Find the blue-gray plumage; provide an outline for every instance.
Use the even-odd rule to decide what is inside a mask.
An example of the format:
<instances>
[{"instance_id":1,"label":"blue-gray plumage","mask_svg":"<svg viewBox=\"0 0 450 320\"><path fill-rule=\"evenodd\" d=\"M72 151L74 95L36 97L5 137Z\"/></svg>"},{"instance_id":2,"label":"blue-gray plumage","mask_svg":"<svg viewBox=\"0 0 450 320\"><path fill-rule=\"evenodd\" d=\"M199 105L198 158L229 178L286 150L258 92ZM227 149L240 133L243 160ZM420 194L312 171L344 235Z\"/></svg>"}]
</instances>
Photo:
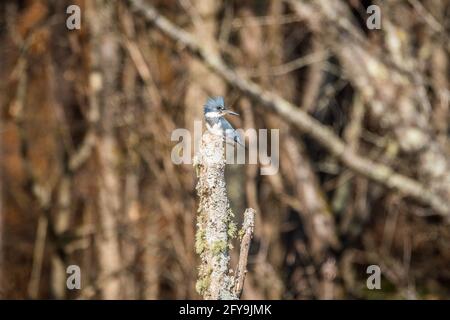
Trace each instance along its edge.
<instances>
[{"instance_id":1,"label":"blue-gray plumage","mask_svg":"<svg viewBox=\"0 0 450 320\"><path fill-rule=\"evenodd\" d=\"M204 113L206 124L208 131L216 135L220 135L224 137L226 142L232 144L237 143L243 146L242 139L238 133L224 117L225 114L239 115L232 111L225 108L224 100L223 97L215 97L213 98L209 98L204 106Z\"/></svg>"}]
</instances>

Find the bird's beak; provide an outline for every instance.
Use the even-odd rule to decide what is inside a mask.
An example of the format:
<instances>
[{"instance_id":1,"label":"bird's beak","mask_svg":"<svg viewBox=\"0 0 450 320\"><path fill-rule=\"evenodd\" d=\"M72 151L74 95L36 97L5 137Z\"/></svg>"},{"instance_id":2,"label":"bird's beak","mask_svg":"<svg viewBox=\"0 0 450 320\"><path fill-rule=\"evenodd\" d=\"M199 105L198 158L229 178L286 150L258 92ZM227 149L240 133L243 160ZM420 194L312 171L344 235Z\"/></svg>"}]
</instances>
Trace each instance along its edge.
<instances>
[{"instance_id":1,"label":"bird's beak","mask_svg":"<svg viewBox=\"0 0 450 320\"><path fill-rule=\"evenodd\" d=\"M233 111L229 110L225 110L223 111L227 114L236 115L234 116L239 116L239 114Z\"/></svg>"}]
</instances>

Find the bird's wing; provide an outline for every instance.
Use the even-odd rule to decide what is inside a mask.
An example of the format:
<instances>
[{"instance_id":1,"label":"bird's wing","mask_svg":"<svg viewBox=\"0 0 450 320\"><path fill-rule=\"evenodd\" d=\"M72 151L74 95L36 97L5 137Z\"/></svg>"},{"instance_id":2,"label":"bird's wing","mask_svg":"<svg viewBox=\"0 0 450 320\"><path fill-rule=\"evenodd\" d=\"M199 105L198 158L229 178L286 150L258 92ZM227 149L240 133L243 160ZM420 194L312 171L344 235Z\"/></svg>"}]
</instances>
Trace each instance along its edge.
<instances>
[{"instance_id":1,"label":"bird's wing","mask_svg":"<svg viewBox=\"0 0 450 320\"><path fill-rule=\"evenodd\" d=\"M236 142L242 145L243 145L242 140L242 139L239 134L226 119L222 118L221 121L221 125L224 131L226 137L234 142Z\"/></svg>"},{"instance_id":2,"label":"bird's wing","mask_svg":"<svg viewBox=\"0 0 450 320\"><path fill-rule=\"evenodd\" d=\"M221 118L220 121L221 121L221 125L224 131L225 130L233 130L233 131L235 130L232 126L225 118Z\"/></svg>"}]
</instances>

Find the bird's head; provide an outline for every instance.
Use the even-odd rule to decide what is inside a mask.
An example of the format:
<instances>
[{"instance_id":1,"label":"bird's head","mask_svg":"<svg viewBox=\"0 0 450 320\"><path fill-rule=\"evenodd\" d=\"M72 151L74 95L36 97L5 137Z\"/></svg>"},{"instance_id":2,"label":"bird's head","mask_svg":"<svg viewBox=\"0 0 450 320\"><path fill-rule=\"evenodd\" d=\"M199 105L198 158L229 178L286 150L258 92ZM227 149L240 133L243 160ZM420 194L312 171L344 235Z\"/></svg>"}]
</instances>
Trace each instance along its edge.
<instances>
[{"instance_id":1,"label":"bird's head","mask_svg":"<svg viewBox=\"0 0 450 320\"><path fill-rule=\"evenodd\" d=\"M223 97L217 97L209 98L204 106L204 113L205 117L210 118L218 118L224 116L225 114L240 115L230 110L226 109Z\"/></svg>"}]
</instances>

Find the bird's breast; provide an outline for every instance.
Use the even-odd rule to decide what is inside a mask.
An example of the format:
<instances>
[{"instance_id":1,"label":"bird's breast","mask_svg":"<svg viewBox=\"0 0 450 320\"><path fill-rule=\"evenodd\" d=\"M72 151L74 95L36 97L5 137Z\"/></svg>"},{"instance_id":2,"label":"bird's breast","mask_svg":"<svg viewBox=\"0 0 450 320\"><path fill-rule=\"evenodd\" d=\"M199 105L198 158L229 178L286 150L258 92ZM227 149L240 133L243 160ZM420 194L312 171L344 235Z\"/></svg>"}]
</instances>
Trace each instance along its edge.
<instances>
[{"instance_id":1,"label":"bird's breast","mask_svg":"<svg viewBox=\"0 0 450 320\"><path fill-rule=\"evenodd\" d=\"M217 135L222 135L224 134L223 129L220 123L220 122L215 123L211 124L207 122L206 125L207 128L210 133Z\"/></svg>"}]
</instances>

